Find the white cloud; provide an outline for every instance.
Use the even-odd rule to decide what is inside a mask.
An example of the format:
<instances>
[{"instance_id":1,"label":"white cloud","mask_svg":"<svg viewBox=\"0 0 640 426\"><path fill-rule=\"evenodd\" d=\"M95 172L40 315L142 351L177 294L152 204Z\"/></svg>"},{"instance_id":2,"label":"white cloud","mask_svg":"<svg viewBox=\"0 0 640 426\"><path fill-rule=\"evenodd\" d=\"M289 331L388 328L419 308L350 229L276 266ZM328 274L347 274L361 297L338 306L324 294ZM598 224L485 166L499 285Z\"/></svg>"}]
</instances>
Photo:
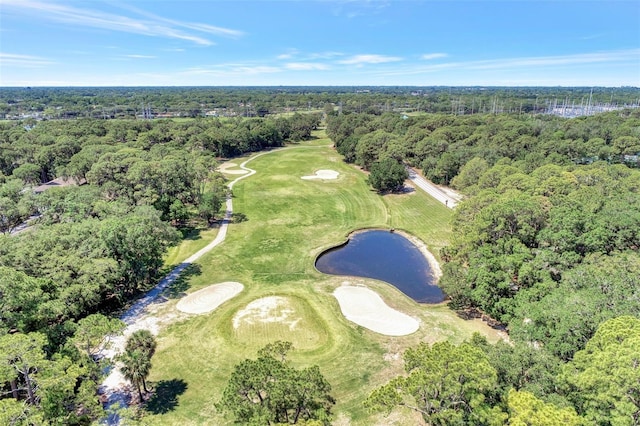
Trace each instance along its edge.
<instances>
[{"instance_id":1,"label":"white cloud","mask_svg":"<svg viewBox=\"0 0 640 426\"><path fill-rule=\"evenodd\" d=\"M553 56L531 57L514 58L493 60L469 62L469 68L474 69L516 68L525 67L539 67L563 65L570 65L594 63L610 63L624 61L637 61L640 65L640 49L631 49L627 50L589 53L565 55Z\"/></svg>"},{"instance_id":2,"label":"white cloud","mask_svg":"<svg viewBox=\"0 0 640 426\"><path fill-rule=\"evenodd\" d=\"M2 7L25 11L30 16L37 15L42 19L80 26L97 28L156 37L170 38L189 41L201 45L212 45L214 42L193 32L236 37L244 34L240 31L198 23L182 22L156 16L136 9L136 13L146 16L147 19L135 19L127 16L109 13L97 10L83 9L50 2L43 2L36 0L2 0ZM192 31L186 32L185 28Z\"/></svg>"},{"instance_id":3,"label":"white cloud","mask_svg":"<svg viewBox=\"0 0 640 426\"><path fill-rule=\"evenodd\" d=\"M448 57L448 54L444 53L430 53L428 54L423 54L421 57L421 59L426 60L430 60Z\"/></svg>"},{"instance_id":4,"label":"white cloud","mask_svg":"<svg viewBox=\"0 0 640 426\"><path fill-rule=\"evenodd\" d=\"M344 54L340 52L333 51L319 52L310 53L306 54L297 49L290 49L286 52L275 57L279 60L283 60L292 59L295 57L301 60L309 60L328 59L332 59L337 57L344 56Z\"/></svg>"},{"instance_id":5,"label":"white cloud","mask_svg":"<svg viewBox=\"0 0 640 426\"><path fill-rule=\"evenodd\" d=\"M220 35L230 37L242 37L245 33L241 31L206 24L192 23L186 23L165 19L163 21L194 30L204 32L211 34Z\"/></svg>"},{"instance_id":6,"label":"white cloud","mask_svg":"<svg viewBox=\"0 0 640 426\"><path fill-rule=\"evenodd\" d=\"M296 71L302 71L323 70L327 70L331 68L328 65L320 63L302 62L294 62L285 64L285 68Z\"/></svg>"},{"instance_id":7,"label":"white cloud","mask_svg":"<svg viewBox=\"0 0 640 426\"><path fill-rule=\"evenodd\" d=\"M281 54L277 56L277 59L282 60L290 59L299 54L299 50L294 48L290 48L292 49L288 49L286 53Z\"/></svg>"},{"instance_id":8,"label":"white cloud","mask_svg":"<svg viewBox=\"0 0 640 426\"><path fill-rule=\"evenodd\" d=\"M341 56L344 56L344 54L340 52L332 51L326 51L328 52L323 52L313 53L309 54L308 57L310 59L330 59Z\"/></svg>"},{"instance_id":9,"label":"white cloud","mask_svg":"<svg viewBox=\"0 0 640 426\"><path fill-rule=\"evenodd\" d=\"M356 55L344 60L338 61L341 64L352 65L375 64L402 61L402 58L398 57L373 54L362 54L360 55Z\"/></svg>"},{"instance_id":10,"label":"white cloud","mask_svg":"<svg viewBox=\"0 0 640 426\"><path fill-rule=\"evenodd\" d=\"M156 56L148 55L134 54L131 54L127 55L123 55L128 58L141 59L152 59L156 58Z\"/></svg>"},{"instance_id":11,"label":"white cloud","mask_svg":"<svg viewBox=\"0 0 640 426\"><path fill-rule=\"evenodd\" d=\"M119 6L145 17L149 18L154 21L162 22L181 27L193 30L221 36L232 37L239 37L244 35L244 32L237 30L200 23L195 23L178 21L162 17L130 5L119 4Z\"/></svg>"},{"instance_id":12,"label":"white cloud","mask_svg":"<svg viewBox=\"0 0 640 426\"><path fill-rule=\"evenodd\" d=\"M640 64L640 49L625 50L551 56L506 58L485 60L450 62L428 65L421 65L386 71L383 75L394 76L400 76L414 74L431 73L450 69L454 70L510 70L522 68L527 68L531 73L535 73L534 69L547 69L551 67L563 67L576 65L597 64L608 64L633 63Z\"/></svg>"},{"instance_id":13,"label":"white cloud","mask_svg":"<svg viewBox=\"0 0 640 426\"><path fill-rule=\"evenodd\" d=\"M20 67L43 67L55 63L45 58L29 55L18 54L4 53L0 53L0 62L3 66L10 65Z\"/></svg>"},{"instance_id":14,"label":"white cloud","mask_svg":"<svg viewBox=\"0 0 640 426\"><path fill-rule=\"evenodd\" d=\"M595 34L592 34L578 37L579 40L592 40L601 38L605 36L605 34L599 33Z\"/></svg>"}]
</instances>

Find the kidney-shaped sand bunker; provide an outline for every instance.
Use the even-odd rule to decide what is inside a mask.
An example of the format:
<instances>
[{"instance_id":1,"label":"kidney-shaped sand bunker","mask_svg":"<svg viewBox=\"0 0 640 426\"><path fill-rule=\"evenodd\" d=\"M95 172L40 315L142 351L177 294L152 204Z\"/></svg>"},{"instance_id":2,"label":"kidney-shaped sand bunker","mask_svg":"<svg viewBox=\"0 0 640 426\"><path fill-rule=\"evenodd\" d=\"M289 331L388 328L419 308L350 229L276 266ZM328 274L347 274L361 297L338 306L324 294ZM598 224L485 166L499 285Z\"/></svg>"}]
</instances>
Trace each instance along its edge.
<instances>
[{"instance_id":1,"label":"kidney-shaped sand bunker","mask_svg":"<svg viewBox=\"0 0 640 426\"><path fill-rule=\"evenodd\" d=\"M341 311L348 320L377 333L390 336L403 336L413 333L419 329L419 322L415 319L388 306L377 293L365 287L357 286L342 286L335 289L333 294L338 301Z\"/></svg>"}]
</instances>

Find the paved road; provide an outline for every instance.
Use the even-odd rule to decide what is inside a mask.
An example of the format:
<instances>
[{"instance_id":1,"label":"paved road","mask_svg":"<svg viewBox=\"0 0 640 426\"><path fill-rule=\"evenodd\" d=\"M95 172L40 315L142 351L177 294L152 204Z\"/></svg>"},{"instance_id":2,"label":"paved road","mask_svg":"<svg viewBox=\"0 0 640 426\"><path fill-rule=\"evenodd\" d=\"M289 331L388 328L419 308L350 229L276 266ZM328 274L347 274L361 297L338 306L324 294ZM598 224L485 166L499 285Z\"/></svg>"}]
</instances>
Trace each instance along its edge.
<instances>
[{"instance_id":1,"label":"paved road","mask_svg":"<svg viewBox=\"0 0 640 426\"><path fill-rule=\"evenodd\" d=\"M31 222L32 222L41 217L41 215L40 214L36 214L31 216L22 223L16 227L8 234L13 235L14 235L30 229L31 229Z\"/></svg>"},{"instance_id":2,"label":"paved road","mask_svg":"<svg viewBox=\"0 0 640 426\"><path fill-rule=\"evenodd\" d=\"M451 195L445 192L437 186L420 175L414 170L410 168L406 168L409 174L409 179L417 186L426 192L431 196L443 204L452 209L456 207L461 196L450 189Z\"/></svg>"}]
</instances>

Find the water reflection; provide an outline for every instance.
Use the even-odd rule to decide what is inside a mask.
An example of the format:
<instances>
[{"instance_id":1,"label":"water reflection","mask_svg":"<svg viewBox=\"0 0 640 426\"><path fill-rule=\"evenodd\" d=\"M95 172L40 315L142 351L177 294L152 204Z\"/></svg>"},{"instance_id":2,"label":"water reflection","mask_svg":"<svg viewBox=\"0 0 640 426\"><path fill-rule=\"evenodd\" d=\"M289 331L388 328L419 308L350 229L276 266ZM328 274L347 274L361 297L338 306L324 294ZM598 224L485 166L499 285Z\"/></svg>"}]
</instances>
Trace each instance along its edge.
<instances>
[{"instance_id":1,"label":"water reflection","mask_svg":"<svg viewBox=\"0 0 640 426\"><path fill-rule=\"evenodd\" d=\"M398 234L383 230L369 230L356 233L352 235L346 244L329 250L320 255L316 262L316 268L321 272L334 275L347 275L372 278L388 282L416 301L422 303L438 303L444 300L445 296L441 289L434 284L434 279L430 266L422 252L406 238Z\"/></svg>"}]
</instances>

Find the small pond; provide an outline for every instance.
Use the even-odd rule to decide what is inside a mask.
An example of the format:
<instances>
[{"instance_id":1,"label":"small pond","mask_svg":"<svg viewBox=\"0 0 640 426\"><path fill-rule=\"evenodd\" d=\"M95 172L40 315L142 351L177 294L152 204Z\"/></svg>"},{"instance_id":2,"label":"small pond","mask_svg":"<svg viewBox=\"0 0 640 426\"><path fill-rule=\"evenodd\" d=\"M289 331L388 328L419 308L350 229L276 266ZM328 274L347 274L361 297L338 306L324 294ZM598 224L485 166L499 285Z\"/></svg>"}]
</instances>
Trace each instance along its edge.
<instances>
[{"instance_id":1,"label":"small pond","mask_svg":"<svg viewBox=\"0 0 640 426\"><path fill-rule=\"evenodd\" d=\"M346 275L372 278L388 282L419 303L438 303L443 301L446 296L438 286L434 284L434 278L429 264L423 253L410 241L402 235L384 230L369 230L356 233L351 236L346 244L328 250L320 255L316 261L316 268L321 272L334 275Z\"/></svg>"}]
</instances>

